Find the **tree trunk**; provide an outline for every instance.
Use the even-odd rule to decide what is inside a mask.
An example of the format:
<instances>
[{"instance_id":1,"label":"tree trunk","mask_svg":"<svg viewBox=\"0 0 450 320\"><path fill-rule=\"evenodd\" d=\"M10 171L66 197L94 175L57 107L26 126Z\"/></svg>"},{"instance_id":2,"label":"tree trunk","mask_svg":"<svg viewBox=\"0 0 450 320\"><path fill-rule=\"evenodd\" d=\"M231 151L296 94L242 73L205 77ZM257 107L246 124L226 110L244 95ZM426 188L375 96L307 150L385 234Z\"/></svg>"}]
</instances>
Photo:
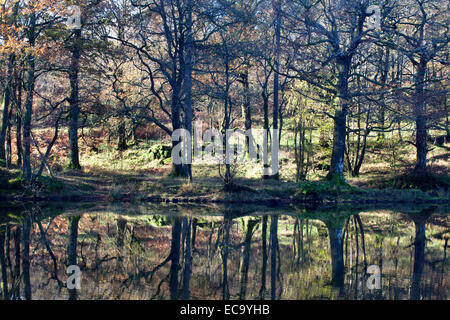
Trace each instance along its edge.
<instances>
[{"instance_id":1,"label":"tree trunk","mask_svg":"<svg viewBox=\"0 0 450 320\"><path fill-rule=\"evenodd\" d=\"M26 181L31 181L32 176L31 165L31 121L33 108L33 104L35 81L35 57L33 53L28 53L28 64L27 95L25 107L25 111L23 127L23 169L24 177ZM29 43L32 50L34 49L36 36L35 32L36 18L34 14L32 14L30 20L30 24L28 33Z\"/></svg>"},{"instance_id":2,"label":"tree trunk","mask_svg":"<svg viewBox=\"0 0 450 320\"><path fill-rule=\"evenodd\" d=\"M270 232L271 252L271 299L274 300L276 299L276 289L277 291L276 285L277 263L278 241L278 216L274 214L271 218Z\"/></svg>"},{"instance_id":3,"label":"tree trunk","mask_svg":"<svg viewBox=\"0 0 450 320\"><path fill-rule=\"evenodd\" d=\"M417 153L415 171L422 172L426 170L427 166L427 155L428 151L427 142L427 132L426 117L425 113L426 106L424 92L424 86L426 67L426 62L422 60L417 66L415 84L416 85L415 94L416 95L414 111L415 115L416 127L416 149Z\"/></svg>"},{"instance_id":4,"label":"tree trunk","mask_svg":"<svg viewBox=\"0 0 450 320\"><path fill-rule=\"evenodd\" d=\"M180 98L179 94L180 90L178 84L173 84L172 87L173 92L172 93L171 115L172 117L171 121L172 123L173 132L181 128L180 111ZM177 164L173 163L173 169L172 174L177 177L185 176L185 172L183 169L183 164ZM175 148L179 143L175 141L172 141L172 148Z\"/></svg>"},{"instance_id":5,"label":"tree trunk","mask_svg":"<svg viewBox=\"0 0 450 320\"><path fill-rule=\"evenodd\" d=\"M231 106L229 98L230 82L230 72L229 57L228 50L225 54L225 80L224 105L224 117L225 115L224 122L224 126L223 130L225 139L225 152L228 156L229 153L226 148L228 144L226 140L228 139L226 134L228 129L230 128ZM230 159L226 156L224 185L225 183L224 189L227 191L231 191L233 188L232 184L231 163L230 165L232 159Z\"/></svg>"},{"instance_id":6,"label":"tree trunk","mask_svg":"<svg viewBox=\"0 0 450 320\"><path fill-rule=\"evenodd\" d=\"M279 139L278 124L279 100L279 75L280 53L281 46L280 42L281 36L281 4L279 0L274 2L276 16L275 27L276 46L275 49L275 62L274 85L273 112L273 131L272 144ZM272 175L272 178L277 179L279 178L278 167L279 156L278 151L272 148L271 159L272 157L272 166L276 173Z\"/></svg>"},{"instance_id":7,"label":"tree trunk","mask_svg":"<svg viewBox=\"0 0 450 320\"><path fill-rule=\"evenodd\" d=\"M180 217L176 217L172 229L171 252L171 263L169 280L170 296L172 300L178 299L178 287L179 283L178 272L180 268L180 246L182 221Z\"/></svg>"},{"instance_id":8,"label":"tree trunk","mask_svg":"<svg viewBox=\"0 0 450 320\"><path fill-rule=\"evenodd\" d=\"M266 288L266 283L267 261L268 256L267 251L267 231L268 217L269 216L265 215L261 218L262 220L262 231L261 235L262 247L262 258L261 277L260 298L262 300L264 300Z\"/></svg>"},{"instance_id":9,"label":"tree trunk","mask_svg":"<svg viewBox=\"0 0 450 320\"><path fill-rule=\"evenodd\" d=\"M187 3L186 24L186 32L185 55L184 64L185 62L184 86L184 90L185 98L184 102L185 122L185 129L193 136L192 127L193 112L192 105L192 78L193 60L192 62L193 54L192 18L192 4L189 0ZM188 155L188 163L186 164L187 174L190 182L192 182L192 143L193 139L185 139L185 143L184 148Z\"/></svg>"},{"instance_id":10,"label":"tree trunk","mask_svg":"<svg viewBox=\"0 0 450 320\"><path fill-rule=\"evenodd\" d=\"M26 300L31 300L31 294L30 271L30 234L32 226L32 222L31 213L26 213L23 224L22 247L22 274L24 282L24 295Z\"/></svg>"},{"instance_id":11,"label":"tree trunk","mask_svg":"<svg viewBox=\"0 0 450 320\"><path fill-rule=\"evenodd\" d=\"M251 242L254 229L258 222L257 220L248 220L246 224L246 229L244 241L244 245L242 259L240 267L240 283L239 300L245 300L246 296L248 279L248 275L250 260Z\"/></svg>"},{"instance_id":12,"label":"tree trunk","mask_svg":"<svg viewBox=\"0 0 450 320\"><path fill-rule=\"evenodd\" d=\"M411 284L411 300L421 300L421 283L424 267L425 257L426 235L425 233L426 229L426 222L428 215L413 217L415 226L414 254L414 259L413 272Z\"/></svg>"},{"instance_id":13,"label":"tree trunk","mask_svg":"<svg viewBox=\"0 0 450 320\"><path fill-rule=\"evenodd\" d=\"M9 112L11 99L12 79L13 73L14 55L10 55L8 60L7 73L6 83L5 87L3 103L3 111L1 128L0 133L0 165L3 166L6 162L6 153L5 144L7 129L9 122Z\"/></svg>"},{"instance_id":14,"label":"tree trunk","mask_svg":"<svg viewBox=\"0 0 450 320\"><path fill-rule=\"evenodd\" d=\"M349 105L348 86L348 78L350 70L351 57L346 57L338 59L338 66L340 70L339 74L338 93L340 102L340 106L336 109L334 117L333 147L330 169L326 179L331 180L337 178L340 180L344 180L343 170L344 172L344 162L346 133L346 119Z\"/></svg>"},{"instance_id":15,"label":"tree trunk","mask_svg":"<svg viewBox=\"0 0 450 320\"><path fill-rule=\"evenodd\" d=\"M243 85L244 91L244 102L243 106L244 126L246 131L251 130L252 126L251 109L250 92L249 85L249 74L248 65L246 65L244 70L241 75L241 80ZM252 143L252 141L250 141L251 137L247 135L246 140L246 151L248 155L250 152L250 143Z\"/></svg>"},{"instance_id":16,"label":"tree trunk","mask_svg":"<svg viewBox=\"0 0 450 320\"><path fill-rule=\"evenodd\" d=\"M6 141L6 167L9 168L11 167L12 161L11 162L12 154L12 145L11 126L11 121L13 114L13 110L11 107L8 118L9 119L7 128Z\"/></svg>"},{"instance_id":17,"label":"tree trunk","mask_svg":"<svg viewBox=\"0 0 450 320\"><path fill-rule=\"evenodd\" d=\"M263 164L264 168L263 179L267 179L271 176L265 173L270 169L268 158L268 154L269 146L268 148L269 134L269 99L267 91L267 87L266 85L263 89L262 94L263 101L264 119L264 130L263 151Z\"/></svg>"},{"instance_id":18,"label":"tree trunk","mask_svg":"<svg viewBox=\"0 0 450 320\"><path fill-rule=\"evenodd\" d=\"M5 249L5 232L4 230L0 230L0 261L2 276L3 297L4 300L9 300L7 274L7 272L6 259L4 247Z\"/></svg>"},{"instance_id":19,"label":"tree trunk","mask_svg":"<svg viewBox=\"0 0 450 320\"><path fill-rule=\"evenodd\" d=\"M332 281L333 285L339 288L343 288L344 282L344 271L343 248L343 243L342 222L336 225L333 221L327 221L327 225L330 241L330 251L332 263Z\"/></svg>"},{"instance_id":20,"label":"tree trunk","mask_svg":"<svg viewBox=\"0 0 450 320\"><path fill-rule=\"evenodd\" d=\"M382 141L385 137L384 129L385 125L385 118L386 104L385 93L383 92L380 96L380 110L379 117L380 127L382 128L378 134L377 140ZM380 89L384 92L389 72L390 66L390 51L387 47L384 56L382 60L383 66L382 73L380 81L382 85Z\"/></svg>"},{"instance_id":21,"label":"tree trunk","mask_svg":"<svg viewBox=\"0 0 450 320\"><path fill-rule=\"evenodd\" d=\"M17 159L17 166L19 169L22 165L22 76L18 76L16 86L17 86L16 103L16 139Z\"/></svg>"},{"instance_id":22,"label":"tree trunk","mask_svg":"<svg viewBox=\"0 0 450 320\"><path fill-rule=\"evenodd\" d=\"M71 92L70 97L70 118L69 135L70 157L69 167L76 170L80 170L81 166L79 160L78 131L79 114L80 110L79 103L79 65L81 53L81 29L74 30L74 37L71 49L72 53L71 60L71 65L69 75Z\"/></svg>"},{"instance_id":23,"label":"tree trunk","mask_svg":"<svg viewBox=\"0 0 450 320\"><path fill-rule=\"evenodd\" d=\"M230 243L230 231L232 224L231 218L224 215L223 228L224 226L223 242L223 246L221 254L222 256L222 272L223 276L222 285L222 300L229 300L228 274L228 258Z\"/></svg>"},{"instance_id":24,"label":"tree trunk","mask_svg":"<svg viewBox=\"0 0 450 320\"><path fill-rule=\"evenodd\" d=\"M117 149L120 151L125 151L128 147L126 139L126 131L125 124L123 119L121 119L119 124L118 127L118 138Z\"/></svg>"},{"instance_id":25,"label":"tree trunk","mask_svg":"<svg viewBox=\"0 0 450 320\"><path fill-rule=\"evenodd\" d=\"M188 300L190 295L190 285L192 258L193 238L193 234L191 237L192 228L193 230L192 222L192 218L184 217L185 223L184 222L185 229L185 242L184 263L183 282L183 286L181 294L181 299Z\"/></svg>"},{"instance_id":26,"label":"tree trunk","mask_svg":"<svg viewBox=\"0 0 450 320\"><path fill-rule=\"evenodd\" d=\"M69 232L68 254L68 266L77 265L77 250L78 230L78 226L81 216L71 216L73 217L69 217L69 227L70 233ZM76 289L69 289L69 300L75 300L77 297L77 293Z\"/></svg>"}]
</instances>

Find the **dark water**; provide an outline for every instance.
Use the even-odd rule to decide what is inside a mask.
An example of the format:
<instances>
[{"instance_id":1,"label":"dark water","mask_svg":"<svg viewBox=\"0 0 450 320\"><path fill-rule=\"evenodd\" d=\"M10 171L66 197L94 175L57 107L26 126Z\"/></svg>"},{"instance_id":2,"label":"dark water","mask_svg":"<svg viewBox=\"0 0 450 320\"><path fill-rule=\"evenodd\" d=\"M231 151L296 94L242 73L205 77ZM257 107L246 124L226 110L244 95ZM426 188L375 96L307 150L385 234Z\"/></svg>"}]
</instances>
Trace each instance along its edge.
<instances>
[{"instance_id":1,"label":"dark water","mask_svg":"<svg viewBox=\"0 0 450 320\"><path fill-rule=\"evenodd\" d=\"M214 206L200 207L149 205L75 204L67 203L62 205L17 206L3 205L0 212L2 284L2 297L12 299L292 299L448 299L450 286L447 251L450 229L449 208L436 206L385 208L326 208L310 210L295 208L220 207ZM68 289L68 265L77 265L81 272L80 290Z\"/></svg>"}]
</instances>

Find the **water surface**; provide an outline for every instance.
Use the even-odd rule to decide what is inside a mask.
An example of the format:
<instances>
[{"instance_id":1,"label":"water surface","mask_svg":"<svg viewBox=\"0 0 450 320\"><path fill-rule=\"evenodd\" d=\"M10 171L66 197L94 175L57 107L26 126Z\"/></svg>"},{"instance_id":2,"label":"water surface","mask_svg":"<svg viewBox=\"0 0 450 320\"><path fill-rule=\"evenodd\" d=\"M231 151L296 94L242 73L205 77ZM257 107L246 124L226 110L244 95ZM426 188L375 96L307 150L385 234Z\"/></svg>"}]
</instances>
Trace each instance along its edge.
<instances>
[{"instance_id":1,"label":"water surface","mask_svg":"<svg viewBox=\"0 0 450 320\"><path fill-rule=\"evenodd\" d=\"M2 269L7 276L2 279L3 297L12 299L273 299L449 299L449 265L447 257L448 238L450 230L449 208L436 206L381 208L318 208L314 209L231 206L174 206L143 204L94 204L67 203L21 206L2 206L0 227L5 249L0 253ZM70 290L66 283L69 276L66 272L69 265L78 265L81 272L81 290ZM375 271L381 271L378 289Z\"/></svg>"}]
</instances>

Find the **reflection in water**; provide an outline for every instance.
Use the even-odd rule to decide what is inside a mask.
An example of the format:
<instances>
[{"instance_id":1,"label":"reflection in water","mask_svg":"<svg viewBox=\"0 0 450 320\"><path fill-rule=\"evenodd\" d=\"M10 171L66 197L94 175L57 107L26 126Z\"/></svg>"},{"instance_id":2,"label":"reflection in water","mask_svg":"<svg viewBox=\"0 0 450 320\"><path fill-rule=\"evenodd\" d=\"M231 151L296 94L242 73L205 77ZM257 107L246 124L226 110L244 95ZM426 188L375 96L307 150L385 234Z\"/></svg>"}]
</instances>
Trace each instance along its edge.
<instances>
[{"instance_id":1,"label":"reflection in water","mask_svg":"<svg viewBox=\"0 0 450 320\"><path fill-rule=\"evenodd\" d=\"M68 266L77 265L77 249L78 235L78 231L79 223L81 216L77 215L78 216L73 216L69 217L69 239L67 252L68 258ZM77 289L68 289L69 293L69 300L77 300Z\"/></svg>"},{"instance_id":2,"label":"reflection in water","mask_svg":"<svg viewBox=\"0 0 450 320\"><path fill-rule=\"evenodd\" d=\"M259 296L260 300L264 300L265 296L266 286L267 261L268 257L267 250L267 231L268 217L269 216L265 215L261 218L262 222L261 245L262 249L262 253L261 257L262 259L261 266L262 264L261 271L261 285L259 293Z\"/></svg>"},{"instance_id":3,"label":"reflection in water","mask_svg":"<svg viewBox=\"0 0 450 320\"><path fill-rule=\"evenodd\" d=\"M342 217L334 217L334 216L324 221L327 227L330 244L330 252L332 268L332 279L331 281L334 286L340 289L340 295L344 287L344 274L345 270L343 256L343 232L342 228L346 219Z\"/></svg>"},{"instance_id":4,"label":"reflection in water","mask_svg":"<svg viewBox=\"0 0 450 320\"><path fill-rule=\"evenodd\" d=\"M184 249L184 262L183 281L183 285L181 295L181 299L189 299L190 291L190 279L191 273L192 253L191 249L193 241L191 237L192 222L192 218L185 217L183 220L183 227Z\"/></svg>"},{"instance_id":5,"label":"reflection in water","mask_svg":"<svg viewBox=\"0 0 450 320\"><path fill-rule=\"evenodd\" d=\"M251 248L251 243L254 232L259 222L258 220L253 218L243 219L242 223L244 231L243 252L241 260L240 279L240 285L239 300L246 300L247 285L248 281L248 276L251 254L250 250Z\"/></svg>"},{"instance_id":6,"label":"reflection in water","mask_svg":"<svg viewBox=\"0 0 450 320\"><path fill-rule=\"evenodd\" d=\"M279 273L277 269L277 264L278 242L278 215L272 215L271 218L270 233L271 265L271 299L274 300L276 299L276 292L277 288L276 284L277 276Z\"/></svg>"},{"instance_id":7,"label":"reflection in water","mask_svg":"<svg viewBox=\"0 0 450 320\"><path fill-rule=\"evenodd\" d=\"M164 208L164 214L158 215L158 208L154 208L144 214L127 213L129 209L113 207L108 210L81 209L64 216L65 208L49 209L34 207L23 212L16 212L0 222L0 254L2 299L275 299L449 299L447 248L450 222L447 215L434 207L414 211L397 209L398 214L385 211L357 211L353 210L300 212L290 211L277 212L242 208L206 209L191 207ZM77 264L82 270L81 290L69 289L64 282L67 278L66 267ZM371 290L367 287L368 265L377 265L381 271L381 290Z\"/></svg>"},{"instance_id":8,"label":"reflection in water","mask_svg":"<svg viewBox=\"0 0 450 320\"><path fill-rule=\"evenodd\" d=\"M426 222L435 208L430 208L432 209L424 210L418 214L411 215L411 217L414 222L415 229L414 248L414 261L413 274L411 284L411 300L421 300L421 281L424 268L425 259L426 233Z\"/></svg>"},{"instance_id":9,"label":"reflection in water","mask_svg":"<svg viewBox=\"0 0 450 320\"><path fill-rule=\"evenodd\" d=\"M227 301L230 297L229 293L228 280L228 258L230 246L230 231L232 223L232 220L229 214L225 213L223 221L223 232L222 230L223 237L222 248L221 252L222 260L222 271L223 275L222 288L222 299Z\"/></svg>"},{"instance_id":10,"label":"reflection in water","mask_svg":"<svg viewBox=\"0 0 450 320\"><path fill-rule=\"evenodd\" d=\"M26 212L24 216L23 224L22 247L22 274L24 285L24 296L25 300L31 300L31 293L30 270L30 237L32 221L32 217L30 212Z\"/></svg>"},{"instance_id":11,"label":"reflection in water","mask_svg":"<svg viewBox=\"0 0 450 320\"><path fill-rule=\"evenodd\" d=\"M180 244L182 224L182 220L180 217L176 217L172 229L172 234L171 251L169 256L171 264L170 269L169 281L170 295L171 299L178 299L178 285L179 281L178 276L178 271L180 268Z\"/></svg>"},{"instance_id":12,"label":"reflection in water","mask_svg":"<svg viewBox=\"0 0 450 320\"><path fill-rule=\"evenodd\" d=\"M5 236L6 230L0 229L0 263L2 275L3 296L7 299L9 296L8 292L7 271L5 252L4 247L5 249Z\"/></svg>"}]
</instances>

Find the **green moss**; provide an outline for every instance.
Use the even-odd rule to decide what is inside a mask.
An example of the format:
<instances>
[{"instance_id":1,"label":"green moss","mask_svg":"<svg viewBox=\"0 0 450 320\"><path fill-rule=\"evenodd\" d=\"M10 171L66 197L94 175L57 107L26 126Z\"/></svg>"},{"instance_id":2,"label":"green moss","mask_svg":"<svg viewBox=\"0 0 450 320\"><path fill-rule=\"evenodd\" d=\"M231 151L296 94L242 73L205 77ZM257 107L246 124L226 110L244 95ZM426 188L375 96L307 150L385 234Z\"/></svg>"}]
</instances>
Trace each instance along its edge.
<instances>
[{"instance_id":1,"label":"green moss","mask_svg":"<svg viewBox=\"0 0 450 320\"><path fill-rule=\"evenodd\" d=\"M309 195L324 196L328 195L351 194L359 194L366 193L362 190L357 188L350 185L341 179L333 179L330 181L304 181L299 184L299 192L305 195Z\"/></svg>"},{"instance_id":2,"label":"green moss","mask_svg":"<svg viewBox=\"0 0 450 320\"><path fill-rule=\"evenodd\" d=\"M13 190L17 190L22 189L25 183L25 181L24 179L21 175L17 177L12 179L8 180L7 189Z\"/></svg>"},{"instance_id":3,"label":"green moss","mask_svg":"<svg viewBox=\"0 0 450 320\"><path fill-rule=\"evenodd\" d=\"M49 192L50 193L58 193L65 189L65 187L64 183L60 180L56 178L46 177L48 176L43 176L39 178L38 182L44 187L45 191Z\"/></svg>"},{"instance_id":4,"label":"green moss","mask_svg":"<svg viewBox=\"0 0 450 320\"><path fill-rule=\"evenodd\" d=\"M449 189L450 185L450 175L442 176L431 173L432 172L418 173L413 172L400 175L393 178L391 182L394 188L401 189L419 189L423 191L428 191L435 190L440 188Z\"/></svg>"}]
</instances>

